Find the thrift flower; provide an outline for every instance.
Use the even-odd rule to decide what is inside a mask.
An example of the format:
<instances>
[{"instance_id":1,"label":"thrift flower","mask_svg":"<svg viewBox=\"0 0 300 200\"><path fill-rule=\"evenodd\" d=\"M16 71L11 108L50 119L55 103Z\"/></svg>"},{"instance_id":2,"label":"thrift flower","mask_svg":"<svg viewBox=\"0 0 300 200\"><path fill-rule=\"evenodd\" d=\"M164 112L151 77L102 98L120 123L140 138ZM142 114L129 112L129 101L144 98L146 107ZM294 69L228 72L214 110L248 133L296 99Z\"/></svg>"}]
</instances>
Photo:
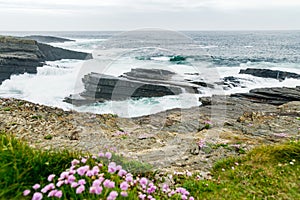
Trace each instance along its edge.
<instances>
[{"instance_id":1,"label":"thrift flower","mask_svg":"<svg viewBox=\"0 0 300 200\"><path fill-rule=\"evenodd\" d=\"M28 190L23 191L23 196L28 196L29 195L31 191L27 189Z\"/></svg>"},{"instance_id":2,"label":"thrift flower","mask_svg":"<svg viewBox=\"0 0 300 200\"><path fill-rule=\"evenodd\" d=\"M107 200L115 200L117 198L118 194L119 193L115 191L111 191L108 197L107 196Z\"/></svg>"},{"instance_id":3,"label":"thrift flower","mask_svg":"<svg viewBox=\"0 0 300 200\"><path fill-rule=\"evenodd\" d=\"M138 199L145 200L146 196L145 194L141 194L138 196L140 198Z\"/></svg>"},{"instance_id":4,"label":"thrift flower","mask_svg":"<svg viewBox=\"0 0 300 200\"><path fill-rule=\"evenodd\" d=\"M61 198L62 196L62 191L57 191L54 196L58 198Z\"/></svg>"},{"instance_id":5,"label":"thrift flower","mask_svg":"<svg viewBox=\"0 0 300 200\"><path fill-rule=\"evenodd\" d=\"M79 160L75 159L71 162L72 167L73 166L77 165L81 162Z\"/></svg>"},{"instance_id":6,"label":"thrift flower","mask_svg":"<svg viewBox=\"0 0 300 200\"><path fill-rule=\"evenodd\" d=\"M128 173L124 170L122 169L118 172L118 176L122 177L126 175Z\"/></svg>"},{"instance_id":7,"label":"thrift flower","mask_svg":"<svg viewBox=\"0 0 300 200\"><path fill-rule=\"evenodd\" d=\"M145 185L146 186L148 182L147 178L144 177L142 178L141 179L139 182L142 186Z\"/></svg>"},{"instance_id":8,"label":"thrift flower","mask_svg":"<svg viewBox=\"0 0 300 200\"><path fill-rule=\"evenodd\" d=\"M49 175L47 179L49 182L53 181L53 180L55 176L55 174L50 174L52 175Z\"/></svg>"},{"instance_id":9,"label":"thrift flower","mask_svg":"<svg viewBox=\"0 0 300 200\"><path fill-rule=\"evenodd\" d=\"M32 200L41 200L43 197L42 193L38 192L35 192L32 198Z\"/></svg>"},{"instance_id":10,"label":"thrift flower","mask_svg":"<svg viewBox=\"0 0 300 200\"><path fill-rule=\"evenodd\" d=\"M98 155L98 157L101 157L99 158L104 157L105 157L104 153L102 152L101 151Z\"/></svg>"},{"instance_id":11,"label":"thrift flower","mask_svg":"<svg viewBox=\"0 0 300 200\"><path fill-rule=\"evenodd\" d=\"M87 182L83 179L80 179L78 182L79 185L85 185L86 183Z\"/></svg>"},{"instance_id":12,"label":"thrift flower","mask_svg":"<svg viewBox=\"0 0 300 200\"><path fill-rule=\"evenodd\" d=\"M86 158L82 158L81 161L82 163L86 163L87 161L87 159Z\"/></svg>"},{"instance_id":13,"label":"thrift flower","mask_svg":"<svg viewBox=\"0 0 300 200\"><path fill-rule=\"evenodd\" d=\"M105 155L106 158L110 160L112 156L113 155L109 152L106 152Z\"/></svg>"},{"instance_id":14,"label":"thrift flower","mask_svg":"<svg viewBox=\"0 0 300 200\"><path fill-rule=\"evenodd\" d=\"M114 188L115 186L115 182L111 181L107 179L103 182L103 186L107 188Z\"/></svg>"},{"instance_id":15,"label":"thrift flower","mask_svg":"<svg viewBox=\"0 0 300 200\"><path fill-rule=\"evenodd\" d=\"M79 167L77 170L77 173L81 176L82 176L89 170L89 166L81 166L83 167Z\"/></svg>"},{"instance_id":16,"label":"thrift flower","mask_svg":"<svg viewBox=\"0 0 300 200\"><path fill-rule=\"evenodd\" d=\"M40 184L35 184L32 188L35 190L39 189L40 188Z\"/></svg>"},{"instance_id":17,"label":"thrift flower","mask_svg":"<svg viewBox=\"0 0 300 200\"><path fill-rule=\"evenodd\" d=\"M66 182L62 181L58 181L56 185L58 187L60 187Z\"/></svg>"},{"instance_id":18,"label":"thrift flower","mask_svg":"<svg viewBox=\"0 0 300 200\"><path fill-rule=\"evenodd\" d=\"M127 182L122 182L120 185L120 189L124 191L125 190L127 190L129 186Z\"/></svg>"},{"instance_id":19,"label":"thrift flower","mask_svg":"<svg viewBox=\"0 0 300 200\"><path fill-rule=\"evenodd\" d=\"M56 195L57 190L53 190L49 192L48 197L54 197L55 193Z\"/></svg>"},{"instance_id":20,"label":"thrift flower","mask_svg":"<svg viewBox=\"0 0 300 200\"><path fill-rule=\"evenodd\" d=\"M79 184L76 182L72 182L71 185L72 188L76 188Z\"/></svg>"},{"instance_id":21,"label":"thrift flower","mask_svg":"<svg viewBox=\"0 0 300 200\"><path fill-rule=\"evenodd\" d=\"M85 189L84 185L80 185L76 190L76 194L81 194Z\"/></svg>"},{"instance_id":22,"label":"thrift flower","mask_svg":"<svg viewBox=\"0 0 300 200\"><path fill-rule=\"evenodd\" d=\"M126 197L128 196L128 193L124 191L122 191L121 194L121 196Z\"/></svg>"},{"instance_id":23,"label":"thrift flower","mask_svg":"<svg viewBox=\"0 0 300 200\"><path fill-rule=\"evenodd\" d=\"M204 141L206 140L202 139L198 142L198 145L200 149L204 147L205 147L206 142Z\"/></svg>"},{"instance_id":24,"label":"thrift flower","mask_svg":"<svg viewBox=\"0 0 300 200\"><path fill-rule=\"evenodd\" d=\"M65 179L68 178L69 174L69 172L62 172L60 176L61 179Z\"/></svg>"},{"instance_id":25,"label":"thrift flower","mask_svg":"<svg viewBox=\"0 0 300 200\"><path fill-rule=\"evenodd\" d=\"M128 175L128 173L125 179L126 181L130 183L133 182L133 178L132 175Z\"/></svg>"},{"instance_id":26,"label":"thrift flower","mask_svg":"<svg viewBox=\"0 0 300 200\"><path fill-rule=\"evenodd\" d=\"M71 183L75 181L76 179L77 178L73 175L69 175L71 176L68 176L68 183Z\"/></svg>"}]
</instances>

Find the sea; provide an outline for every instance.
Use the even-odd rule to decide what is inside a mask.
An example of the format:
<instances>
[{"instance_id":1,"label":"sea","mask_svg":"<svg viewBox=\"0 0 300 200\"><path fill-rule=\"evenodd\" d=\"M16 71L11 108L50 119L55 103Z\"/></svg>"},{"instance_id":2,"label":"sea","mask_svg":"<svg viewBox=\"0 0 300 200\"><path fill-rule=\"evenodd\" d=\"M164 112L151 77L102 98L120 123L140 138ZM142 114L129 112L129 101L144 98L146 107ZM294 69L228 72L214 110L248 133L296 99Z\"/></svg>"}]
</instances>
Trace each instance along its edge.
<instances>
[{"instance_id":1,"label":"sea","mask_svg":"<svg viewBox=\"0 0 300 200\"><path fill-rule=\"evenodd\" d=\"M280 87L284 86L291 87L300 86L300 79L289 79L281 80L257 77L239 73L241 69L252 68L278 70L296 73L300 74L300 31L179 31L142 29L124 32L113 31L85 32L1 32L0 35L24 36L29 35L36 35L55 36L75 40L70 42L58 43L51 43L50 45L67 49L92 53L94 60L73 60L67 59L56 61L46 62L43 67L39 67L36 74L30 74L12 75L10 79L3 82L0 86L0 96L7 98L11 97L49 106L57 107L67 110L75 110L81 112L90 112L99 114L108 113L116 114L121 117L135 117L147 115L175 108L189 108L195 106L202 106L199 97L217 94L228 94L246 92L254 88L273 87ZM84 91L82 77L87 74L93 72L117 76L129 71L134 68L158 68L176 72L178 80L201 81L215 85L215 87L204 87L199 89L199 94L187 93L169 96L111 101L81 106L74 106L63 101L66 96ZM223 87L216 83L221 82L223 78L231 76L235 77L240 83ZM187 59L181 62L171 62L170 57L181 56Z\"/></svg>"}]
</instances>

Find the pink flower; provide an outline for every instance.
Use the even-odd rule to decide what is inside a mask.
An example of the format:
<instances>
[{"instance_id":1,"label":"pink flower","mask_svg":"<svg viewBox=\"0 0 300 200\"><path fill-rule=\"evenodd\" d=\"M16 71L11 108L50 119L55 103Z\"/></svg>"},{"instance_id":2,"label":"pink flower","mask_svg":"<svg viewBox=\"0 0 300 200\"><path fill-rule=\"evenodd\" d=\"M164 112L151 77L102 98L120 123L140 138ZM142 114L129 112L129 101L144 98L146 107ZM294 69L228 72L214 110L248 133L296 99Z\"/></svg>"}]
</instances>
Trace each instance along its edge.
<instances>
[{"instance_id":1,"label":"pink flower","mask_svg":"<svg viewBox=\"0 0 300 200\"><path fill-rule=\"evenodd\" d=\"M55 197L60 198L61 198L63 193L61 192L63 191L58 190L60 191L57 191L54 195Z\"/></svg>"},{"instance_id":2,"label":"pink flower","mask_svg":"<svg viewBox=\"0 0 300 200\"><path fill-rule=\"evenodd\" d=\"M75 181L76 179L77 178L73 175L69 175L68 179L68 183L71 183Z\"/></svg>"},{"instance_id":3,"label":"pink flower","mask_svg":"<svg viewBox=\"0 0 300 200\"><path fill-rule=\"evenodd\" d=\"M194 197L190 197L189 200L194 200Z\"/></svg>"},{"instance_id":4,"label":"pink flower","mask_svg":"<svg viewBox=\"0 0 300 200\"><path fill-rule=\"evenodd\" d=\"M95 181L94 179L92 186L96 187L101 185L101 184L103 180L97 179ZM102 177L101 176L101 178L102 178Z\"/></svg>"},{"instance_id":5,"label":"pink flower","mask_svg":"<svg viewBox=\"0 0 300 200\"><path fill-rule=\"evenodd\" d=\"M55 175L56 174L52 174L48 176L47 180L50 182L54 179Z\"/></svg>"},{"instance_id":6,"label":"pink flower","mask_svg":"<svg viewBox=\"0 0 300 200\"><path fill-rule=\"evenodd\" d=\"M45 193L49 191L50 190L51 190L55 189L55 185L52 183L51 183L47 185L40 191L43 193Z\"/></svg>"},{"instance_id":7,"label":"pink flower","mask_svg":"<svg viewBox=\"0 0 300 200\"><path fill-rule=\"evenodd\" d=\"M109 162L108 168L108 172L110 173L114 173L118 170L117 169L116 163L112 162L110 164Z\"/></svg>"},{"instance_id":8,"label":"pink flower","mask_svg":"<svg viewBox=\"0 0 300 200\"><path fill-rule=\"evenodd\" d=\"M151 185L149 183L149 188L147 189L147 193L150 194L154 193L156 189L156 187L152 182Z\"/></svg>"},{"instance_id":9,"label":"pink flower","mask_svg":"<svg viewBox=\"0 0 300 200\"><path fill-rule=\"evenodd\" d=\"M117 171L119 171L123 168L122 167L121 165L117 165L116 168Z\"/></svg>"},{"instance_id":10,"label":"pink flower","mask_svg":"<svg viewBox=\"0 0 300 200\"><path fill-rule=\"evenodd\" d=\"M49 192L48 197L54 197L55 193L56 195L57 190L53 190Z\"/></svg>"},{"instance_id":11,"label":"pink flower","mask_svg":"<svg viewBox=\"0 0 300 200\"><path fill-rule=\"evenodd\" d=\"M122 169L118 172L118 176L122 177L126 175L128 173L124 170Z\"/></svg>"},{"instance_id":12,"label":"pink flower","mask_svg":"<svg viewBox=\"0 0 300 200\"><path fill-rule=\"evenodd\" d=\"M111 181L107 179L103 182L103 186L107 188L114 188L115 186L115 182Z\"/></svg>"},{"instance_id":13,"label":"pink flower","mask_svg":"<svg viewBox=\"0 0 300 200\"><path fill-rule=\"evenodd\" d=\"M181 198L183 200L187 200L187 196L186 195L182 195Z\"/></svg>"},{"instance_id":14,"label":"pink flower","mask_svg":"<svg viewBox=\"0 0 300 200\"><path fill-rule=\"evenodd\" d=\"M89 170L89 166L81 166L83 167L79 167L77 170L77 173L81 176L82 176Z\"/></svg>"},{"instance_id":15,"label":"pink flower","mask_svg":"<svg viewBox=\"0 0 300 200\"><path fill-rule=\"evenodd\" d=\"M133 182L133 178L131 174L127 174L125 180L130 183Z\"/></svg>"},{"instance_id":16,"label":"pink flower","mask_svg":"<svg viewBox=\"0 0 300 200\"><path fill-rule=\"evenodd\" d=\"M149 195L146 197L150 200L155 200L155 198L154 198L150 195Z\"/></svg>"},{"instance_id":17,"label":"pink flower","mask_svg":"<svg viewBox=\"0 0 300 200\"><path fill-rule=\"evenodd\" d=\"M80 161L76 159L74 159L71 163L72 166L74 166L80 163Z\"/></svg>"},{"instance_id":18,"label":"pink flower","mask_svg":"<svg viewBox=\"0 0 300 200\"><path fill-rule=\"evenodd\" d=\"M204 139L201 139L198 143L199 148L201 148L205 147L206 143Z\"/></svg>"},{"instance_id":19,"label":"pink flower","mask_svg":"<svg viewBox=\"0 0 300 200\"><path fill-rule=\"evenodd\" d=\"M90 187L90 188L89 192L92 194L98 194L98 195L102 193L103 188L100 186L94 186Z\"/></svg>"},{"instance_id":20,"label":"pink flower","mask_svg":"<svg viewBox=\"0 0 300 200\"><path fill-rule=\"evenodd\" d=\"M24 190L23 192L23 196L28 196L29 195L31 191L27 189L28 190Z\"/></svg>"},{"instance_id":21,"label":"pink flower","mask_svg":"<svg viewBox=\"0 0 300 200\"><path fill-rule=\"evenodd\" d=\"M69 172L62 172L60 176L61 179L67 179L69 175Z\"/></svg>"},{"instance_id":22,"label":"pink flower","mask_svg":"<svg viewBox=\"0 0 300 200\"><path fill-rule=\"evenodd\" d=\"M35 184L32 188L35 190L39 189L40 188L40 184Z\"/></svg>"},{"instance_id":23,"label":"pink flower","mask_svg":"<svg viewBox=\"0 0 300 200\"><path fill-rule=\"evenodd\" d=\"M82 163L86 163L87 161L87 159L86 158L82 158L81 161Z\"/></svg>"},{"instance_id":24,"label":"pink flower","mask_svg":"<svg viewBox=\"0 0 300 200\"><path fill-rule=\"evenodd\" d=\"M189 177L193 176L192 175L192 173L188 171L187 170L186 175Z\"/></svg>"},{"instance_id":25,"label":"pink flower","mask_svg":"<svg viewBox=\"0 0 300 200\"><path fill-rule=\"evenodd\" d=\"M122 182L120 185L120 189L124 191L125 190L127 190L129 186L127 182Z\"/></svg>"},{"instance_id":26,"label":"pink flower","mask_svg":"<svg viewBox=\"0 0 300 200\"><path fill-rule=\"evenodd\" d=\"M143 200L147 197L146 196L145 194L141 194L137 197L139 197L139 199Z\"/></svg>"},{"instance_id":27,"label":"pink flower","mask_svg":"<svg viewBox=\"0 0 300 200\"><path fill-rule=\"evenodd\" d=\"M144 177L140 179L139 183L143 186L143 185L146 186L148 182L147 178Z\"/></svg>"},{"instance_id":28,"label":"pink flower","mask_svg":"<svg viewBox=\"0 0 300 200\"><path fill-rule=\"evenodd\" d=\"M76 190L76 194L81 194L85 189L84 185L80 185Z\"/></svg>"},{"instance_id":29,"label":"pink flower","mask_svg":"<svg viewBox=\"0 0 300 200\"><path fill-rule=\"evenodd\" d=\"M94 175L93 171L92 170L88 170L86 173L86 176L90 177Z\"/></svg>"},{"instance_id":30,"label":"pink flower","mask_svg":"<svg viewBox=\"0 0 300 200\"><path fill-rule=\"evenodd\" d=\"M112 156L113 155L109 152L106 152L105 155L106 158L110 160Z\"/></svg>"},{"instance_id":31,"label":"pink flower","mask_svg":"<svg viewBox=\"0 0 300 200\"><path fill-rule=\"evenodd\" d=\"M38 192L35 192L32 198L32 200L41 200L43 197L42 193Z\"/></svg>"},{"instance_id":32,"label":"pink flower","mask_svg":"<svg viewBox=\"0 0 300 200\"><path fill-rule=\"evenodd\" d=\"M98 166L94 166L92 169L93 175L97 175L100 171L99 167Z\"/></svg>"},{"instance_id":33,"label":"pink flower","mask_svg":"<svg viewBox=\"0 0 300 200\"><path fill-rule=\"evenodd\" d=\"M78 186L79 184L76 182L72 182L71 185L72 188L74 188Z\"/></svg>"},{"instance_id":34,"label":"pink flower","mask_svg":"<svg viewBox=\"0 0 300 200\"><path fill-rule=\"evenodd\" d=\"M117 198L118 194L119 193L115 191L111 191L108 197L107 196L107 200L115 200Z\"/></svg>"},{"instance_id":35,"label":"pink flower","mask_svg":"<svg viewBox=\"0 0 300 200\"><path fill-rule=\"evenodd\" d=\"M87 182L83 179L80 179L78 182L79 185L85 185L86 183Z\"/></svg>"},{"instance_id":36,"label":"pink flower","mask_svg":"<svg viewBox=\"0 0 300 200\"><path fill-rule=\"evenodd\" d=\"M167 184L163 184L163 188L162 186L163 192L165 192L165 193L169 191L169 186Z\"/></svg>"},{"instance_id":37,"label":"pink flower","mask_svg":"<svg viewBox=\"0 0 300 200\"><path fill-rule=\"evenodd\" d=\"M58 181L56 185L57 187L61 187L64 183L64 181Z\"/></svg>"},{"instance_id":38,"label":"pink flower","mask_svg":"<svg viewBox=\"0 0 300 200\"><path fill-rule=\"evenodd\" d=\"M96 187L92 186L93 187L90 187L89 191L91 194L95 194L96 192Z\"/></svg>"},{"instance_id":39,"label":"pink flower","mask_svg":"<svg viewBox=\"0 0 300 200\"><path fill-rule=\"evenodd\" d=\"M99 158L104 157L105 157L104 153L102 152L101 151L98 155L98 157L101 157Z\"/></svg>"},{"instance_id":40,"label":"pink flower","mask_svg":"<svg viewBox=\"0 0 300 200\"><path fill-rule=\"evenodd\" d=\"M121 196L126 197L128 196L128 193L126 191L122 191L121 194Z\"/></svg>"},{"instance_id":41,"label":"pink flower","mask_svg":"<svg viewBox=\"0 0 300 200\"><path fill-rule=\"evenodd\" d=\"M180 194L184 195L188 196L190 193L184 188L180 187L176 189L177 194L178 193L182 193Z\"/></svg>"}]
</instances>

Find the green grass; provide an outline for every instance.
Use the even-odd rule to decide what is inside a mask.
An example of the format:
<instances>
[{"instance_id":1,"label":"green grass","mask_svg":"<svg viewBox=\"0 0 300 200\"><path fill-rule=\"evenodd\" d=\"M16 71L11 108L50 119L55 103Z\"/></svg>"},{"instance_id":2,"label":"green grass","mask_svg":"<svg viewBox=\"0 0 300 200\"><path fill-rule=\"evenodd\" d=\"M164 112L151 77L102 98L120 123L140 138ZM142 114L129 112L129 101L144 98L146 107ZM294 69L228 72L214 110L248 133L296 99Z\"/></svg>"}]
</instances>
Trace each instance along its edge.
<instances>
[{"instance_id":1,"label":"green grass","mask_svg":"<svg viewBox=\"0 0 300 200\"><path fill-rule=\"evenodd\" d=\"M261 146L256 148L244 156L238 157L227 158L216 163L212 171L214 178L209 181L195 181L194 179L182 180L178 181L194 195L200 198L198 199L300 199L300 141L292 141L292 142L281 144Z\"/></svg>"},{"instance_id":2,"label":"green grass","mask_svg":"<svg viewBox=\"0 0 300 200\"><path fill-rule=\"evenodd\" d=\"M65 150L63 151L43 151L30 148L27 144L4 132L0 132L0 199L18 199L22 198L22 192L26 189L31 188L34 184L39 183L42 185L47 183L47 177L51 174L60 174L64 170L70 167L70 163L73 159L89 155L78 152L73 152ZM151 171L152 166L139 162L127 160L120 156L113 154L113 159L117 164L121 164L124 169L130 172L141 176L150 175L154 175ZM107 159L102 162L107 163Z\"/></svg>"},{"instance_id":3,"label":"green grass","mask_svg":"<svg viewBox=\"0 0 300 200\"><path fill-rule=\"evenodd\" d=\"M0 136L0 189L0 199L17 199L21 198L22 191L26 188L31 187L34 183L45 182L48 175L54 173L60 173L62 168L69 166L71 160L79 156L79 153L74 153L67 151L55 152L45 151L41 151L30 148L28 145L1 131Z\"/></svg>"},{"instance_id":4,"label":"green grass","mask_svg":"<svg viewBox=\"0 0 300 200\"><path fill-rule=\"evenodd\" d=\"M288 143L257 147L243 156L227 158L216 163L211 172L214 177L210 180L197 180L195 175L191 177L183 176L174 176L175 186L185 188L197 199L300 199L300 141L292 141ZM70 166L70 161L83 155L81 152L59 151L47 151L35 150L7 133L0 132L0 199L22 199L22 192L26 189L31 188L36 182L44 186L47 182L46 178L50 174L59 174ZM122 156L113 155L113 160L135 175L146 176L150 179L154 179L155 173L151 172L151 166L141 163L133 161L127 161ZM133 188L128 199L137 199L137 196L133 195L138 189ZM104 175L117 182L121 180L117 177L108 174ZM71 197L78 199L75 194L70 193ZM168 199L162 196L155 199ZM90 196L81 196L88 200Z\"/></svg>"}]
</instances>

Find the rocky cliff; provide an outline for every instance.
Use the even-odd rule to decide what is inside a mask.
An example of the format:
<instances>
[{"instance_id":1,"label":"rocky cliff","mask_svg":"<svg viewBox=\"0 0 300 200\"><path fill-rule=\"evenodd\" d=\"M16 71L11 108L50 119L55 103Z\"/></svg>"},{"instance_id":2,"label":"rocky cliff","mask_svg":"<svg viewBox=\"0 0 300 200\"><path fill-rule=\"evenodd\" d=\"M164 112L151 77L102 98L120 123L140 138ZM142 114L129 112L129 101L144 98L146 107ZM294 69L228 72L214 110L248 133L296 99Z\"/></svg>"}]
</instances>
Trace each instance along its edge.
<instances>
[{"instance_id":1,"label":"rocky cliff","mask_svg":"<svg viewBox=\"0 0 300 200\"><path fill-rule=\"evenodd\" d=\"M73 51L67 50L61 48L53 47L49 45L36 42L35 40L18 38L5 36L0 36L0 84L5 80L10 78L11 74L36 73L37 71L36 67L41 67L45 61L51 61L63 59L88 59L92 58L91 54Z\"/></svg>"}]
</instances>

